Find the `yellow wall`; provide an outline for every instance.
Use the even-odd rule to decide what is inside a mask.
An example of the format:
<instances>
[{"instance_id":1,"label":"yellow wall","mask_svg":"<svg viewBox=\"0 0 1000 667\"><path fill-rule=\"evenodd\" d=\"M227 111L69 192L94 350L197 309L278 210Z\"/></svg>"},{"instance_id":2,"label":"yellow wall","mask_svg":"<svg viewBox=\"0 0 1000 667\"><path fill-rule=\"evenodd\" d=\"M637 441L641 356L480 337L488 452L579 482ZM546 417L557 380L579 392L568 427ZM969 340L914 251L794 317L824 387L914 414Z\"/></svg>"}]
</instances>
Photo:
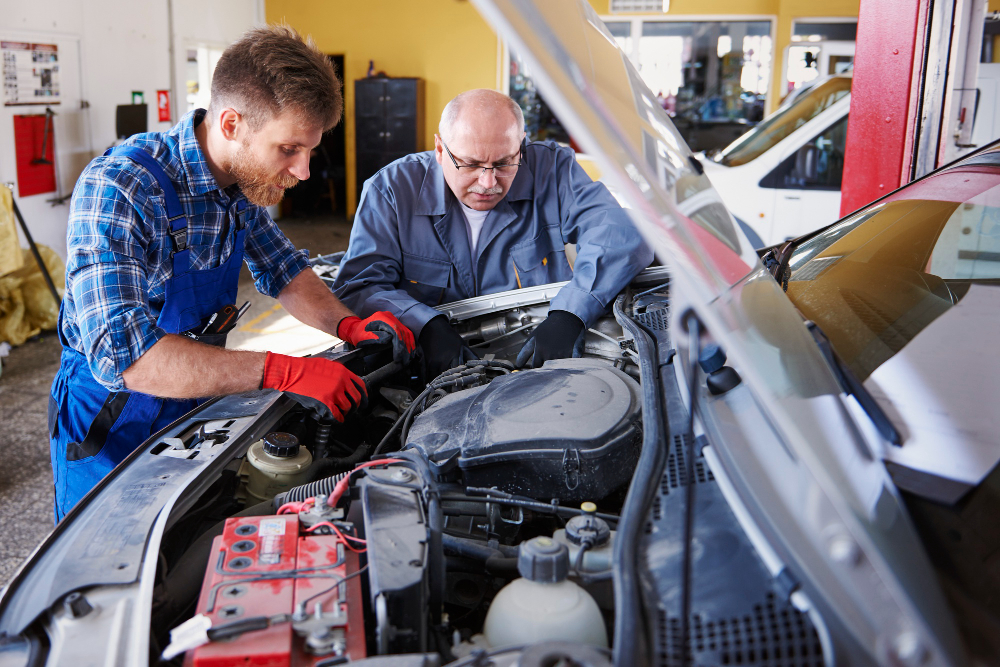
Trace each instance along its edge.
<instances>
[{"instance_id":1,"label":"yellow wall","mask_svg":"<svg viewBox=\"0 0 1000 667\"><path fill-rule=\"evenodd\" d=\"M460 92L473 88L497 88L497 37L469 2L454 0L266 0L266 18L268 22L285 22L304 34L311 35L320 49L329 54L344 55L346 156L347 168L348 214L352 216L356 207L355 163L354 81L366 75L369 60L374 60L375 69L395 77L419 77L425 80L425 133L422 149L431 149L441 111L448 101Z\"/></svg>"}]
</instances>

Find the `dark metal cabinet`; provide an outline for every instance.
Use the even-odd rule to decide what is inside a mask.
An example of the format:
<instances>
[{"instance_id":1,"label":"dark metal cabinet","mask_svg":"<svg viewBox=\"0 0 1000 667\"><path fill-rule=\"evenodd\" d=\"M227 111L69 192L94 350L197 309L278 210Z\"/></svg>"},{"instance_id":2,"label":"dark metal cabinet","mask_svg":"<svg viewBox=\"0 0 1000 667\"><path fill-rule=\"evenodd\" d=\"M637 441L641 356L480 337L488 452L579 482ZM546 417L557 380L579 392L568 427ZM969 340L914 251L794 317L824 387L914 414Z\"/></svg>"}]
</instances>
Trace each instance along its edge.
<instances>
[{"instance_id":1,"label":"dark metal cabinet","mask_svg":"<svg viewBox=\"0 0 1000 667\"><path fill-rule=\"evenodd\" d=\"M355 80L356 156L356 185L359 199L365 181L386 165L399 158L422 149L424 129L424 83L422 79L412 78L370 78Z\"/></svg>"}]
</instances>

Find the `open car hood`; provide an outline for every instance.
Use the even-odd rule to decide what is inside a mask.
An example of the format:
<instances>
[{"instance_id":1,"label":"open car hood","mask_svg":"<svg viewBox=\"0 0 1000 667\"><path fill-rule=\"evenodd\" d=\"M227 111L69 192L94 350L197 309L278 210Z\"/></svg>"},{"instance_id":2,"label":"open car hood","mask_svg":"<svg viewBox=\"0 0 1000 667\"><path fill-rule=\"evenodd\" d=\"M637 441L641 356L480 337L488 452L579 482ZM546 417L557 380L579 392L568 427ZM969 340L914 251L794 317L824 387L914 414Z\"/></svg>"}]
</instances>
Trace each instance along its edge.
<instances>
[{"instance_id":1,"label":"open car hood","mask_svg":"<svg viewBox=\"0 0 1000 667\"><path fill-rule=\"evenodd\" d=\"M586 0L472 0L510 48L525 61L543 97L578 144L596 161L604 179L629 208L636 226L671 273L671 317L676 347L686 354L682 317L687 310L695 313L712 340L721 346L745 383L744 405L734 398L705 400L698 408L719 464L733 481L735 494L781 557L807 573L813 596L823 596L823 604L865 650L879 662L898 660L902 654L919 655L922 665L962 662L960 643L928 560L882 462L882 450L887 446L853 399L844 394L799 314L760 262L672 123ZM759 437L765 431L772 445L755 446L735 432ZM742 419L757 410L764 418L755 422Z\"/></svg>"}]
</instances>

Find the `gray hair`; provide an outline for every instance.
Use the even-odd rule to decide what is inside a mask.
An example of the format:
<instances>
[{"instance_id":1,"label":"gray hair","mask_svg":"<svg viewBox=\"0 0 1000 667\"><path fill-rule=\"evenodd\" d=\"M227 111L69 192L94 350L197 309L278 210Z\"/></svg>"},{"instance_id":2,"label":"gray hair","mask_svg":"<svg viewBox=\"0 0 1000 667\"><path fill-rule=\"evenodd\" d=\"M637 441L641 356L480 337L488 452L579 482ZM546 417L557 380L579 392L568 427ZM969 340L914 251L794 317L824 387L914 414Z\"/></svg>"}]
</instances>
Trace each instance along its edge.
<instances>
[{"instance_id":1,"label":"gray hair","mask_svg":"<svg viewBox=\"0 0 1000 667\"><path fill-rule=\"evenodd\" d=\"M460 94L451 100L445 107L442 113L438 128L438 134L444 139L450 139L453 126L466 104L473 104L477 112L486 112L491 111L490 107L500 104L506 106L516 123L519 133L523 133L525 128L523 113L519 105L507 95L488 89L474 89Z\"/></svg>"}]
</instances>

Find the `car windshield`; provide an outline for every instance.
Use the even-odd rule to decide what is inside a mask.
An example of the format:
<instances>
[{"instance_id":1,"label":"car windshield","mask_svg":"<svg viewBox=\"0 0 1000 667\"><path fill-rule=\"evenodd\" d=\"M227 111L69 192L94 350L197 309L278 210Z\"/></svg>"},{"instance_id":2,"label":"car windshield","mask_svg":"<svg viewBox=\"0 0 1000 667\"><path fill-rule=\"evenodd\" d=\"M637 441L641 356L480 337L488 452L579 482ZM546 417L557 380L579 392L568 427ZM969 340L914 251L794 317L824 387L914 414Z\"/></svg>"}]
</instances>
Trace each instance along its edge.
<instances>
[{"instance_id":1,"label":"car windshield","mask_svg":"<svg viewBox=\"0 0 1000 667\"><path fill-rule=\"evenodd\" d=\"M969 294L974 285L1000 285L1000 150L979 155L904 189L829 228L798 246L788 265L791 271L787 294L804 316L818 324L842 359L862 381L902 349L926 327Z\"/></svg>"},{"instance_id":2,"label":"car windshield","mask_svg":"<svg viewBox=\"0 0 1000 667\"><path fill-rule=\"evenodd\" d=\"M797 129L850 93L852 78L847 76L838 76L816 86L808 92L800 96L794 103L775 112L723 150L715 159L725 166L739 166L755 159L788 136Z\"/></svg>"}]
</instances>

